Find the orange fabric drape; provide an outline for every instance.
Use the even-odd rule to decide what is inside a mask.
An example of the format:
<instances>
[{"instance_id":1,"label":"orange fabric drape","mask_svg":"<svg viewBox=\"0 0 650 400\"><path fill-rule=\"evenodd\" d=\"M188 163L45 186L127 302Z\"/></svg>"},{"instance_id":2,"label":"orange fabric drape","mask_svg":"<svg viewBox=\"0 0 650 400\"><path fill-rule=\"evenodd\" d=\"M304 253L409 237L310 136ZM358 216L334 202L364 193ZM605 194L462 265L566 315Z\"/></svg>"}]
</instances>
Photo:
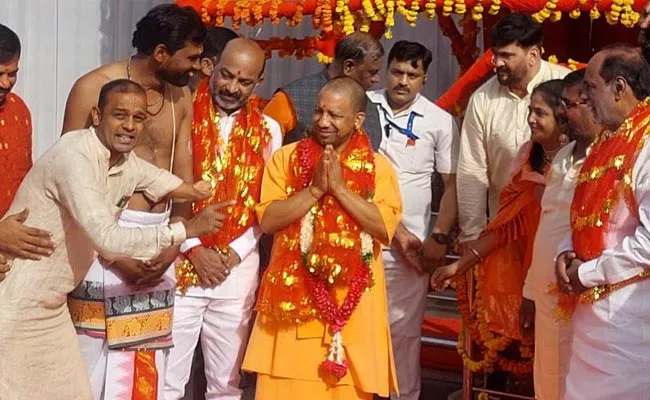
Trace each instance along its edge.
<instances>
[{"instance_id":1,"label":"orange fabric drape","mask_svg":"<svg viewBox=\"0 0 650 400\"><path fill-rule=\"evenodd\" d=\"M13 93L8 93L5 105L0 110L0 173L3 177L0 181L0 218L4 215L9 208L22 181L32 165L32 132L31 117L28 109L22 99Z\"/></svg>"},{"instance_id":2,"label":"orange fabric drape","mask_svg":"<svg viewBox=\"0 0 650 400\"><path fill-rule=\"evenodd\" d=\"M477 295L481 298L483 306L478 317L486 321L490 330L513 339L521 340L519 329L519 310L522 299L523 284L532 259L532 251L534 239L539 222L541 209L541 195L543 191L543 176L532 170L528 160L502 191L500 197L500 206L497 214L484 229L483 234L496 233L496 247L479 266L481 279Z\"/></svg>"},{"instance_id":3,"label":"orange fabric drape","mask_svg":"<svg viewBox=\"0 0 650 400\"><path fill-rule=\"evenodd\" d=\"M134 366L132 400L156 400L158 397L158 372L155 363L155 353L154 349L149 351L136 351L134 357Z\"/></svg>"}]
</instances>

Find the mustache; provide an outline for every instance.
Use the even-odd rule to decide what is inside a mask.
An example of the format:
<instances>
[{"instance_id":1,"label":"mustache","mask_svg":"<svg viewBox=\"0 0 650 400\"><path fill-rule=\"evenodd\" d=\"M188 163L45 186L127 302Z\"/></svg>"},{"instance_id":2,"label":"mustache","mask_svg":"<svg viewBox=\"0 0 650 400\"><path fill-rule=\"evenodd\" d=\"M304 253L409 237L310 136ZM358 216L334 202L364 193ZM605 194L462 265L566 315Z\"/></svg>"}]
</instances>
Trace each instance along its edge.
<instances>
[{"instance_id":1,"label":"mustache","mask_svg":"<svg viewBox=\"0 0 650 400\"><path fill-rule=\"evenodd\" d=\"M500 67L498 67L496 71L498 73L509 73L511 72L509 68L504 66Z\"/></svg>"},{"instance_id":2,"label":"mustache","mask_svg":"<svg viewBox=\"0 0 650 400\"><path fill-rule=\"evenodd\" d=\"M241 95L240 93L231 93L225 90L220 90L218 93L220 97L228 99L236 100L240 100L242 96Z\"/></svg>"}]
</instances>

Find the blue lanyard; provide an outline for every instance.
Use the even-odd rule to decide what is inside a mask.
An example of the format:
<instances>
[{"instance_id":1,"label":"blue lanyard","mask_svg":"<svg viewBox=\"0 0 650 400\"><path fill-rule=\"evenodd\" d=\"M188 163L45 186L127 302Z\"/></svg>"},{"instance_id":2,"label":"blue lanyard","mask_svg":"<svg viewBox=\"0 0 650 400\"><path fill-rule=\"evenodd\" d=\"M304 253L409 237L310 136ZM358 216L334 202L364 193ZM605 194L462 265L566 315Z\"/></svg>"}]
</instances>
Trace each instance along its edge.
<instances>
[{"instance_id":1,"label":"blue lanyard","mask_svg":"<svg viewBox=\"0 0 650 400\"><path fill-rule=\"evenodd\" d=\"M409 116L406 129L401 127L391 120L385 108L381 106L384 115L386 120L390 127L394 127L399 133L404 135L408 137L409 139L413 140L417 140L420 138L414 134L412 130L415 117L417 114L412 111Z\"/></svg>"}]
</instances>

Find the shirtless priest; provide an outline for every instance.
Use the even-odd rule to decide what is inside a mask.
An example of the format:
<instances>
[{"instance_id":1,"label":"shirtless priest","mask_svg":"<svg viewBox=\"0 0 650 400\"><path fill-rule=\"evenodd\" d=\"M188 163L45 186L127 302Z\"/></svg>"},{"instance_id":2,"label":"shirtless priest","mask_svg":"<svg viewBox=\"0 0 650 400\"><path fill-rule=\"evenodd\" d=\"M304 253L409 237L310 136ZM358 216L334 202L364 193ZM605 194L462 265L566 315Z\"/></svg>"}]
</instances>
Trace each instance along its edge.
<instances>
[{"instance_id":1,"label":"shirtless priest","mask_svg":"<svg viewBox=\"0 0 650 400\"><path fill-rule=\"evenodd\" d=\"M147 378L158 391L156 398L161 398L164 385L164 365L171 342L171 313L174 302L174 270L169 267L179 253L179 246L172 246L145 265L143 261L125 258L119 260L109 268L99 259L95 261L81 284L70 297L69 305L85 361L90 374L95 399L106 398L118 398L123 388L124 377L134 378L140 361L151 351L148 362L154 367ZM146 89L148 119L135 149L137 155L155 165L168 170L187 182L192 182L192 162L190 150L192 111L191 93L186 86L193 75L200 70L200 57L206 30L199 15L192 9L180 7L174 4L163 4L153 8L137 23L132 42L137 52L130 58L100 67L81 77L73 86L66 105L63 132L88 127L91 109L103 84L114 79L129 79L142 85ZM171 210L169 201L152 202L140 193L135 193L128 202L127 209L121 215L120 224L127 226L153 226L166 224L172 213L172 219L189 215L189 207L177 203ZM117 332L113 321L142 324L153 328L134 341ZM150 302L150 298L163 299L161 305ZM104 310L103 303L115 305ZM96 313L88 314L86 309L94 309Z\"/></svg>"}]
</instances>

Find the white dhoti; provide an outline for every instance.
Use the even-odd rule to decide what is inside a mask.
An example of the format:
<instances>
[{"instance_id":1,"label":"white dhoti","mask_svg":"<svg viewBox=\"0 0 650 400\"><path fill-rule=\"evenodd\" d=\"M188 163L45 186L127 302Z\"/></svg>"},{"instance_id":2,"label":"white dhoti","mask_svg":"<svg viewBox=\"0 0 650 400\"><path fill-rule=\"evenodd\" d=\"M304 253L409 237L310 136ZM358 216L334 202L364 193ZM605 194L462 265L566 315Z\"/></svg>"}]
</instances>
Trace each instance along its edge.
<instances>
[{"instance_id":1,"label":"white dhoti","mask_svg":"<svg viewBox=\"0 0 650 400\"><path fill-rule=\"evenodd\" d=\"M566 382L566 400L597 400L628 399L637 400L649 398L650 388L650 295L650 280L645 280L616 290L608 297L591 305L579 305L573 317L573 327L574 331L570 364Z\"/></svg>"},{"instance_id":2,"label":"white dhoti","mask_svg":"<svg viewBox=\"0 0 650 400\"><path fill-rule=\"evenodd\" d=\"M534 378L535 396L537 400L560 400L564 397L565 387L565 379L567 375L571 353L572 326L570 322L559 321L554 314L557 303L557 295L536 293L535 298L535 337Z\"/></svg>"},{"instance_id":3,"label":"white dhoti","mask_svg":"<svg viewBox=\"0 0 650 400\"><path fill-rule=\"evenodd\" d=\"M189 380L193 355L200 336L204 360L207 388L204 399L240 400L243 392L239 387L241 365L249 336L251 315L255 301L255 293L258 283L259 254L256 249L238 265L232 269L228 279L215 288L190 287L185 295L177 294L175 302L173 333L174 347L170 351L165 381L165 400L178 400L184 396L186 384Z\"/></svg>"},{"instance_id":4,"label":"white dhoti","mask_svg":"<svg viewBox=\"0 0 650 400\"><path fill-rule=\"evenodd\" d=\"M393 252L387 250L383 252L384 260L390 329L400 395L391 394L391 399L410 400L418 400L420 396L421 376L420 358L422 327L429 284L428 274L420 275L399 256Z\"/></svg>"},{"instance_id":5,"label":"white dhoti","mask_svg":"<svg viewBox=\"0 0 650 400\"><path fill-rule=\"evenodd\" d=\"M95 400L130 400L139 392L147 392L151 398L163 399L165 365L171 344L171 321L173 314L175 283L174 268L169 268L162 277L163 281L155 287L137 288L124 283L120 277L102 265L100 260L96 259L82 283L69 297L69 306L77 331L80 348L88 371ZM126 209L121 212L118 225L129 227L148 226L168 224L169 213L150 213Z\"/></svg>"}]
</instances>

